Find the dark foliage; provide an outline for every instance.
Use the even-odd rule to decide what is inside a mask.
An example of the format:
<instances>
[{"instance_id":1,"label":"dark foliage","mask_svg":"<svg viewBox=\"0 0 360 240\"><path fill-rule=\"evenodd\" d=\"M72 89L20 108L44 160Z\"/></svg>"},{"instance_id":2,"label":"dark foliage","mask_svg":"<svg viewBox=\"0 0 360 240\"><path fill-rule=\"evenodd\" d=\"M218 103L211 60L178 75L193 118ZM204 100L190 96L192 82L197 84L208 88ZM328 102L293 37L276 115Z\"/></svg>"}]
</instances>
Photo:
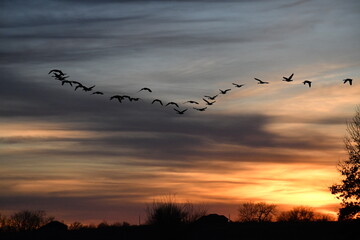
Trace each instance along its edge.
<instances>
[{"instance_id":1,"label":"dark foliage","mask_svg":"<svg viewBox=\"0 0 360 240\"><path fill-rule=\"evenodd\" d=\"M331 194L337 195L335 196L342 201L342 207L339 212L339 220L345 220L360 219L360 105L356 111L355 115L351 122L348 122L347 126L347 130L348 134L344 139L345 147L348 153L348 159L341 161L338 165L338 170L343 177L343 179L340 184L335 184L330 187Z\"/></svg>"}]
</instances>

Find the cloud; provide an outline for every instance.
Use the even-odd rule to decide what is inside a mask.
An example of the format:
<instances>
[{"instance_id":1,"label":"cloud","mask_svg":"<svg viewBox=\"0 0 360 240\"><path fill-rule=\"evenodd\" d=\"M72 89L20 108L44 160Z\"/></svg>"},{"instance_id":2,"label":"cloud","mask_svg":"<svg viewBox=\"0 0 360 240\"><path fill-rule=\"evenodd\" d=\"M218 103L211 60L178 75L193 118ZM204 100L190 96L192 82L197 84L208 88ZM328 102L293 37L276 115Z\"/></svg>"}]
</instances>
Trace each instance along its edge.
<instances>
[{"instance_id":1,"label":"cloud","mask_svg":"<svg viewBox=\"0 0 360 240\"><path fill-rule=\"evenodd\" d=\"M284 37L289 38L302 32L311 31L320 20L317 16L307 17L300 15L292 16L292 21L275 20L274 16L279 15L275 10L267 11L259 7L259 14L265 15L259 20L243 10L248 7L248 0L243 8L241 3L232 3L219 10L218 3L214 2L205 6L196 1L181 7L187 11L177 11L180 3L176 1L164 6L162 2L149 4L144 7L134 6L125 0L126 5L91 5L81 6L65 3L55 3L42 5L38 8L30 4L27 8L27 14L17 15L18 9L9 4L1 22L4 30L1 38L6 44L7 48L0 48L1 55L0 60L4 64L24 62L23 63L71 61L82 61L112 56L121 56L126 57L137 52L154 52L158 53L167 49L203 49L207 47L225 47L231 45L273 42L280 42ZM261 3L252 3L256 6L261 6Z\"/></svg>"},{"instance_id":2,"label":"cloud","mask_svg":"<svg viewBox=\"0 0 360 240\"><path fill-rule=\"evenodd\" d=\"M215 162L219 160L234 162L282 162L301 161L305 162L314 161L314 157L310 157L303 154L294 155L287 150L303 150L310 151L330 149L338 149L335 138L319 133L306 131L298 132L296 136L276 133L267 130L267 126L276 122L281 123L285 119L259 114L220 114L191 112L191 109L185 116L179 116L171 109L151 105L149 101L134 103L118 103L109 101L108 97L94 96L80 92L74 92L70 86L64 86L49 77L49 83L24 81L19 76L3 71L4 80L0 84L0 99L2 103L0 110L2 117L20 123L26 121L30 127L32 122L51 122L57 125L59 129L68 131L62 136L58 136L56 131L48 129L48 133L38 136L3 136L0 140L5 145L33 144L38 143L38 148L20 152L14 155L55 156L100 159L116 163L116 159L127 158L137 159L133 162L127 160L127 164L135 166L148 165L187 168L194 166L200 167L206 162ZM320 122L334 123L333 119L316 121ZM61 146L66 143L71 144L71 148ZM11 152L3 158L9 157L15 153ZM47 147L56 144L58 148ZM277 148L276 152L268 150Z\"/></svg>"}]
</instances>

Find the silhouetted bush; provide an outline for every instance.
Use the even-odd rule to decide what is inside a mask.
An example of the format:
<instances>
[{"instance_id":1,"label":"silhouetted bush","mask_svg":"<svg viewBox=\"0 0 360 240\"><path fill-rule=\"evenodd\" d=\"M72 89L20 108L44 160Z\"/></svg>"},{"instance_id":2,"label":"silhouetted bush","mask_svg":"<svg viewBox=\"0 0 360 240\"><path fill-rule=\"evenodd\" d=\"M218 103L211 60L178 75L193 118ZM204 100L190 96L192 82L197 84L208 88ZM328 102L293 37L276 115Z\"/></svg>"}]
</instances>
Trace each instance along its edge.
<instances>
[{"instance_id":1,"label":"silhouetted bush","mask_svg":"<svg viewBox=\"0 0 360 240\"><path fill-rule=\"evenodd\" d=\"M330 221L334 220L331 216L324 214L319 213L314 211L313 208L302 206L297 206L299 207L295 207L291 210L283 212L281 212L278 216L277 220L281 222L301 222L320 221Z\"/></svg>"},{"instance_id":2,"label":"silhouetted bush","mask_svg":"<svg viewBox=\"0 0 360 240\"><path fill-rule=\"evenodd\" d=\"M97 225L97 228L105 228L109 227L109 224L105 221L102 222Z\"/></svg>"},{"instance_id":3,"label":"silhouetted bush","mask_svg":"<svg viewBox=\"0 0 360 240\"><path fill-rule=\"evenodd\" d=\"M191 203L178 203L174 196L166 196L161 199L162 200L154 201L151 206L147 206L146 210L147 220L147 224L154 225L178 225L178 224L194 222L195 221L202 216L206 215L207 210L204 208L195 206Z\"/></svg>"},{"instance_id":4,"label":"silhouetted bush","mask_svg":"<svg viewBox=\"0 0 360 240\"><path fill-rule=\"evenodd\" d=\"M268 222L272 221L276 213L276 208L278 207L274 204L268 204L264 202L254 203L250 202L246 202L246 203L241 204L239 208L238 209L238 213L239 221L242 222Z\"/></svg>"}]
</instances>

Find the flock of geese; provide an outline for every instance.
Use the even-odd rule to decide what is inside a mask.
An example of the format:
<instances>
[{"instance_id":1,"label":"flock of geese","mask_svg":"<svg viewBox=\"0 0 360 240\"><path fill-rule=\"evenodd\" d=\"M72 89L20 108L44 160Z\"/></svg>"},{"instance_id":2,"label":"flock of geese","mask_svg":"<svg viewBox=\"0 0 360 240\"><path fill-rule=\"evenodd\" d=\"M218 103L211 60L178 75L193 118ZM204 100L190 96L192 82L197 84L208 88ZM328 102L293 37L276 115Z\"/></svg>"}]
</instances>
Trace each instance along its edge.
<instances>
[{"instance_id":1,"label":"flock of geese","mask_svg":"<svg viewBox=\"0 0 360 240\"><path fill-rule=\"evenodd\" d=\"M67 74L58 69L51 69L48 74L52 74L51 76L56 80L61 81L61 85L66 85L75 86L74 90L81 89L86 92L92 92L91 95L104 95L104 93L100 91L93 91L95 85L88 87L77 81L66 80L70 77ZM219 92L215 95L207 95L202 98L203 102L206 106L204 107L192 107L192 109L202 112L206 110L207 106L211 106L215 103L218 96L228 94L226 93L232 90L230 89L219 89ZM121 103L126 99L131 102L136 102L142 99L138 97L132 97L128 95L114 95L109 97L110 101L114 100L114 99ZM170 106L174 106L173 110L178 114L184 114L189 108L181 109L178 103L172 101L165 104L165 107ZM294 73L287 77L283 77L282 81L289 82L295 81L293 79ZM158 99L154 99L150 104L158 104L164 106L163 100ZM199 101L189 100L182 104L200 105ZM154 92L150 88L144 87L137 92L146 92L150 93ZM353 79L348 78L343 80L344 84L348 83L351 87ZM260 84L268 84L270 83L257 78L253 78ZM308 80L301 82L305 85L307 84L310 89L312 85L312 82ZM236 88L241 88L246 84L231 83Z\"/></svg>"}]
</instances>

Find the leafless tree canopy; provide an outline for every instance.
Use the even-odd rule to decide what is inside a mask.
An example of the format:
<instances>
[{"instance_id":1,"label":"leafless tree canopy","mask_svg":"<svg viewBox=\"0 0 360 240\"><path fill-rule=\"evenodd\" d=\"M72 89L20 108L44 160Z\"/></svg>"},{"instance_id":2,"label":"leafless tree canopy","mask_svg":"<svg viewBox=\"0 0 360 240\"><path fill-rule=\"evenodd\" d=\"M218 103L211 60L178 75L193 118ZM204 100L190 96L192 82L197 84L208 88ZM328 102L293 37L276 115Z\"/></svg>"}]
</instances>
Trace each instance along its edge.
<instances>
[{"instance_id":1,"label":"leafless tree canopy","mask_svg":"<svg viewBox=\"0 0 360 240\"><path fill-rule=\"evenodd\" d=\"M274 204L268 204L264 202L255 203L249 202L241 204L238 210L239 221L244 222L261 222L272 221L272 220L275 215L277 206Z\"/></svg>"},{"instance_id":2,"label":"leafless tree canopy","mask_svg":"<svg viewBox=\"0 0 360 240\"><path fill-rule=\"evenodd\" d=\"M51 217L47 217L45 211L40 210L34 211L27 210L23 210L15 213L10 217L9 221L11 228L12 228L18 231L28 231L35 230L46 224L50 222L55 218Z\"/></svg>"}]
</instances>

